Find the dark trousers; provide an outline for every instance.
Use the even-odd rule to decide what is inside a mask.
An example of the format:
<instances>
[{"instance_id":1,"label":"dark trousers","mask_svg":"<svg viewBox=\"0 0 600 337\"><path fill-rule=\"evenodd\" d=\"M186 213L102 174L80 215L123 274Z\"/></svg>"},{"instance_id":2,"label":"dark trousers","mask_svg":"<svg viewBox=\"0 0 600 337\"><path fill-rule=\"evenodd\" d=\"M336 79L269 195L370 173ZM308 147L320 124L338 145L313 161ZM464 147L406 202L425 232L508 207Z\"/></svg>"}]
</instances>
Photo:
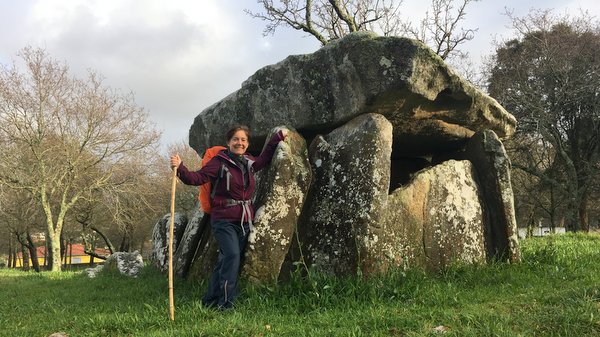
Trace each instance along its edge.
<instances>
[{"instance_id":1,"label":"dark trousers","mask_svg":"<svg viewBox=\"0 0 600 337\"><path fill-rule=\"evenodd\" d=\"M239 292L237 282L244 253L248 239L249 229L248 223L243 223L244 232L239 222L232 222L220 220L212 221L211 227L219 246L219 253L218 260L214 268L208 285L208 289L202 301L205 306L216 306L223 309L231 308Z\"/></svg>"}]
</instances>

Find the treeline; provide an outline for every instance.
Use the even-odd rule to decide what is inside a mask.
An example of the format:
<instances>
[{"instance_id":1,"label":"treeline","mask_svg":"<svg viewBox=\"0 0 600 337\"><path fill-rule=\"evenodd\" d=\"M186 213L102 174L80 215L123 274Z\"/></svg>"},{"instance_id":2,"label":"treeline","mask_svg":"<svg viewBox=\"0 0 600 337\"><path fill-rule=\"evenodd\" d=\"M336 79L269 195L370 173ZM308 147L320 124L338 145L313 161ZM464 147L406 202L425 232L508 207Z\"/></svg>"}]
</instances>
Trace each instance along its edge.
<instances>
[{"instance_id":1,"label":"treeline","mask_svg":"<svg viewBox=\"0 0 600 337\"><path fill-rule=\"evenodd\" d=\"M199 161L195 152L182 142L162 151L159 146L160 132L149 120L147 112L136 104L133 93L122 93L103 84L102 76L91 70L85 78L76 78L71 74L67 65L52 58L44 50L26 47L19 54L19 63L0 66L0 141L3 145L0 162L0 251L8 253L10 265L19 251L34 256L37 243L32 236L43 232L48 251L48 269L60 271L65 242L81 242L92 255L95 247L105 247L111 251L146 250L153 225L168 209L169 179L168 154L178 152L190 166ZM511 19L514 37L492 43L496 52L488 58L483 68L463 73L466 78L480 78L479 85L518 119L518 131L505 144L513 165L513 188L519 226L564 226L573 231L588 231L600 222L600 28L597 21L584 12L577 16L557 15L548 10L532 10L526 17L518 17L505 13ZM460 26L471 0L432 0L432 9L418 25L412 25L403 20L394 1L373 2L365 0L316 2L313 7L289 8L293 3L281 2L276 7L265 1L265 13L249 13L267 22L266 32L271 33L281 24L307 32L325 44L354 31L372 29L388 35L395 34L421 39L447 61L456 66L468 64L468 55L460 50L463 44L471 39L476 30ZM180 185L177 210L189 213L194 209L197 189Z\"/></svg>"},{"instance_id":2,"label":"treeline","mask_svg":"<svg viewBox=\"0 0 600 337\"><path fill-rule=\"evenodd\" d=\"M44 50L27 47L20 51L21 68L16 63L0 68L0 138L3 148L0 158L0 230L4 239L2 251L8 253L8 265L13 264L18 251L35 257L37 245L46 244L48 254L48 269L60 272L66 243L75 240L84 244L87 251L93 254L95 247L105 247L112 251L144 250L154 224L168 209L170 186L167 154L160 154L159 146L160 132L149 120L147 112L136 104L132 93L122 93L104 85L101 76L91 70L84 79L72 76L67 65L52 59ZM198 162L192 150L182 144L174 144L170 150L184 153L191 163ZM193 196L177 198L182 202L179 209L183 211L193 208ZM43 233L43 240L33 240L31 235ZM189 189L183 188L180 193L192 193Z\"/></svg>"}]
</instances>

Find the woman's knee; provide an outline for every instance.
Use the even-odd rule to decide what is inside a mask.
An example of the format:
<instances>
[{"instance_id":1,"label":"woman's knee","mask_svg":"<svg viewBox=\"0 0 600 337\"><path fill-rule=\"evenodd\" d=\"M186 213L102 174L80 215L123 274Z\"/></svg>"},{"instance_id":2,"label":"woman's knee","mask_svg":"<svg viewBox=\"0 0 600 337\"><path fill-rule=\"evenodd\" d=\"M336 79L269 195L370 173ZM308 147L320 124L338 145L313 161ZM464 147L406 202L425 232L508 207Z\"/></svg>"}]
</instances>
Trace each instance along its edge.
<instances>
[{"instance_id":1,"label":"woman's knee","mask_svg":"<svg viewBox=\"0 0 600 337\"><path fill-rule=\"evenodd\" d=\"M223 259L229 263L234 262L235 262L239 263L241 256L239 249L227 249L229 250L222 251L223 257Z\"/></svg>"}]
</instances>

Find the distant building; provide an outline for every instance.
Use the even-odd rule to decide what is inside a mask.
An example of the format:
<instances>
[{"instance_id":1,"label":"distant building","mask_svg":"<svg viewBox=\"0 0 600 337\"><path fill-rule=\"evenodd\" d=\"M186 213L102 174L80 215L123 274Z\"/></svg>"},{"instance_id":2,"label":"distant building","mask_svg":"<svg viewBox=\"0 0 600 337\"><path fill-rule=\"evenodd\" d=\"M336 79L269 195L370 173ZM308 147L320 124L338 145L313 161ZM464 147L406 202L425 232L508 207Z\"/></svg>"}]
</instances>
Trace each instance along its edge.
<instances>
[{"instance_id":1,"label":"distant building","mask_svg":"<svg viewBox=\"0 0 600 337\"><path fill-rule=\"evenodd\" d=\"M566 231L565 227L554 227L554 233L550 227L534 227L532 230L532 236L536 237L540 237L545 236L551 234L562 234L566 233ZM527 237L527 234L528 228L524 227L518 229L518 233L519 239L523 239Z\"/></svg>"},{"instance_id":2,"label":"distant building","mask_svg":"<svg viewBox=\"0 0 600 337\"><path fill-rule=\"evenodd\" d=\"M90 264L91 260L91 256L85 253L83 244L72 244L68 246L64 257L63 255L63 263L66 265L71 265ZM46 247L44 246L37 247L38 262L40 266L44 266L49 258L49 257L46 253ZM101 248L96 248L95 253L102 256L108 256L111 252L107 249ZM16 259L16 267L19 268L23 266L23 257L21 252L18 252ZM94 264L100 264L105 263L103 259L94 258ZM31 257L29 257L29 265L32 265Z\"/></svg>"}]
</instances>

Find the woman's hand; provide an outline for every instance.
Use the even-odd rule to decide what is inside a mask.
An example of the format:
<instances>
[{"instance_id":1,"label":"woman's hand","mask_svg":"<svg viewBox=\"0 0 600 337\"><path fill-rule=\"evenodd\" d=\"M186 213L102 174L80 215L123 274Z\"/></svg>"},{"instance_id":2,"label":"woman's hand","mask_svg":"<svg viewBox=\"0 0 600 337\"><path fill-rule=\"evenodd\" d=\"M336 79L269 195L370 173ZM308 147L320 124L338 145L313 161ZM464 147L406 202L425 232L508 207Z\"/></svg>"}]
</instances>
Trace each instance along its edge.
<instances>
[{"instance_id":1,"label":"woman's hand","mask_svg":"<svg viewBox=\"0 0 600 337\"><path fill-rule=\"evenodd\" d=\"M173 155L172 155L170 159L172 169L173 168L178 168L182 161L179 155L177 154Z\"/></svg>"}]
</instances>

